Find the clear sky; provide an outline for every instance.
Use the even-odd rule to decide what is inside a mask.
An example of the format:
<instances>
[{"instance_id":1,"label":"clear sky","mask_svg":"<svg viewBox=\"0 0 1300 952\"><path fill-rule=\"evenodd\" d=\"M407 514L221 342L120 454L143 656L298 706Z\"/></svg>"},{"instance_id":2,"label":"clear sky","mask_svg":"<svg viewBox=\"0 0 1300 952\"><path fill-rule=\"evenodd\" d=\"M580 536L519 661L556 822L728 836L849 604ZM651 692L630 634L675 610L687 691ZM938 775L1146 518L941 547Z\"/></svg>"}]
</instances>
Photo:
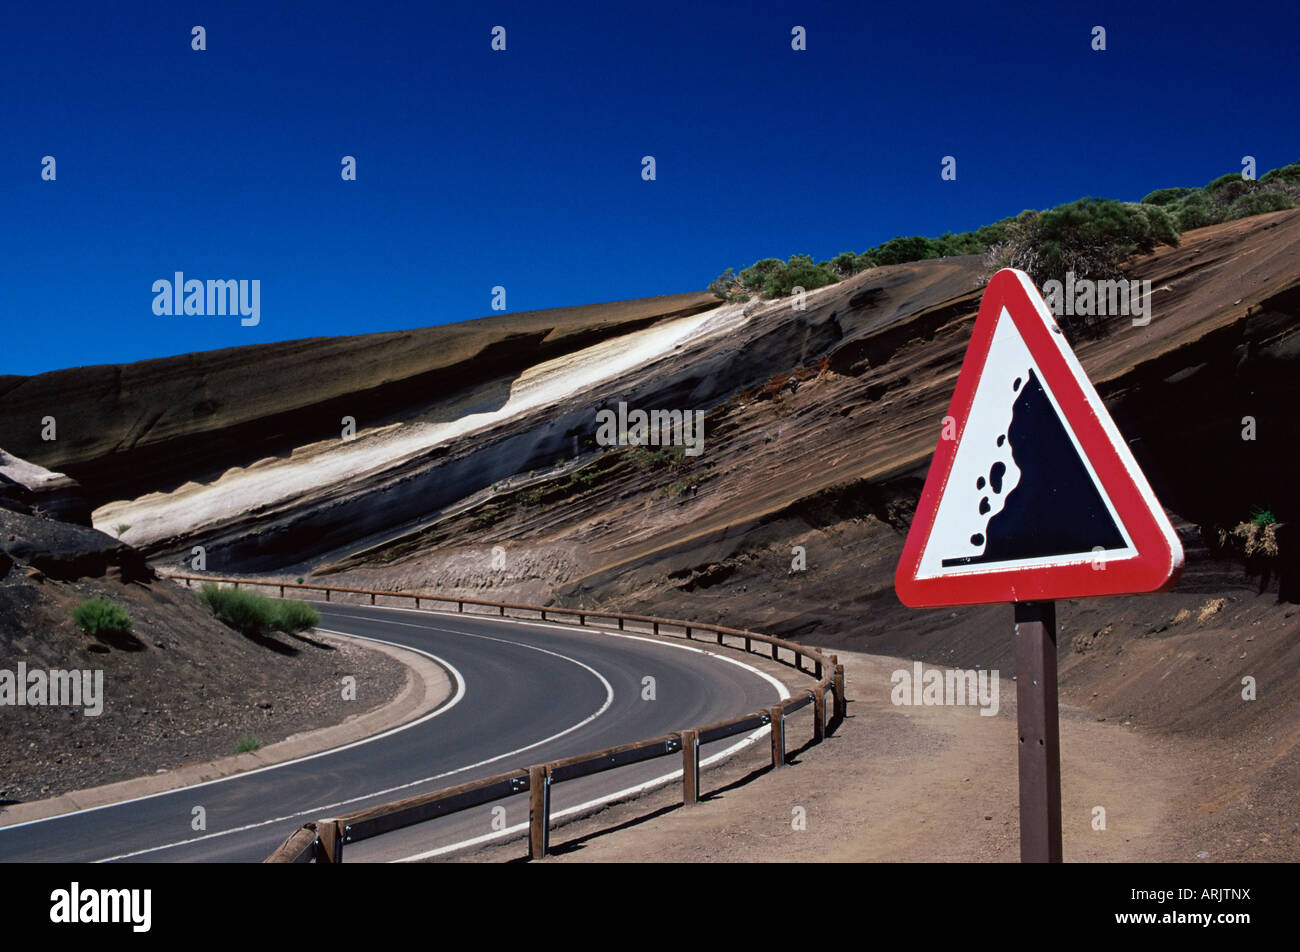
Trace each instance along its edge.
<instances>
[{"instance_id":1,"label":"clear sky","mask_svg":"<svg viewBox=\"0 0 1300 952\"><path fill-rule=\"evenodd\" d=\"M507 312L698 290L725 268L803 252L821 259L900 235L967 230L1030 207L1041 208L1091 194L1134 201L1158 186L1203 184L1255 155L1260 172L1300 159L1295 107L1298 9L1294 3L862 3L411 3L139 2L66 4L54 1L0 7L0 321L0 375L121 361L258 342L424 326L492 314L492 288L505 287ZM180 271L188 278L260 280L260 323L247 328L232 316L155 316L153 283ZM956 157L957 181L940 180L942 156ZM356 157L356 181L340 178L342 156ZM1090 49L1094 25L1106 27L1106 51ZM506 27L506 51L491 50L493 26ZM206 28L206 51L191 49L193 25ZM642 180L642 156L655 157L656 180ZM793 27L806 28L806 51L791 49ZM55 157L55 181L41 179L45 155Z\"/></svg>"}]
</instances>

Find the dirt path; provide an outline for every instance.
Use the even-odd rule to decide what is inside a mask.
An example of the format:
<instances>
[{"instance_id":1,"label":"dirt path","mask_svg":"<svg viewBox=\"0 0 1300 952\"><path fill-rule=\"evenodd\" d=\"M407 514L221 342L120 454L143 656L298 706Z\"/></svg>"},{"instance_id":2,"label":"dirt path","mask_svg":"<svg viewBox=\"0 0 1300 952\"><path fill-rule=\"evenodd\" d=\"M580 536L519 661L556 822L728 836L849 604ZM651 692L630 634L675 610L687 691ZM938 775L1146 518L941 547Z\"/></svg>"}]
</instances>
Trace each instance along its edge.
<instances>
[{"instance_id":1,"label":"dirt path","mask_svg":"<svg viewBox=\"0 0 1300 952\"><path fill-rule=\"evenodd\" d=\"M551 840L557 855L546 861L1017 861L1018 853L1015 683L1002 681L999 714L982 717L976 707L894 706L890 699L890 673L910 662L841 651L851 696L848 719L824 745L797 750L811 734L811 716L805 710L790 720L787 736L796 764L776 772L765 766L766 744L759 745L703 778L710 800L688 810L680 807L676 785L554 830ZM1072 707L1062 710L1063 839L1066 861L1195 860L1194 832L1179 817L1195 766L1184 745L1146 735ZM519 858L522 844L516 842L466 854L464 860L493 861ZM1106 830L1093 830L1093 809L1106 808ZM802 808L807 829L796 829L797 808Z\"/></svg>"}]
</instances>

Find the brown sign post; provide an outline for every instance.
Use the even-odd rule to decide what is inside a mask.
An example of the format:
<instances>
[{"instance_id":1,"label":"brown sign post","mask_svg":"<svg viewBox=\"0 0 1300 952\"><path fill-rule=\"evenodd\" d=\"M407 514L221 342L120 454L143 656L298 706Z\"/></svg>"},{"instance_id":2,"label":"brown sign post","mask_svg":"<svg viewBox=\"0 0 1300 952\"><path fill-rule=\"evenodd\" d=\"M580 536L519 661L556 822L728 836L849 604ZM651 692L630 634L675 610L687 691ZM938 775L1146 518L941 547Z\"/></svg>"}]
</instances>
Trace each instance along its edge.
<instances>
[{"instance_id":1,"label":"brown sign post","mask_svg":"<svg viewBox=\"0 0 1300 952\"><path fill-rule=\"evenodd\" d=\"M1022 602L1014 604L1017 686L1016 690L1019 744L1018 761L1020 817L1020 849L1022 862L1062 862L1059 728L1058 722L1056 613L1054 601L1042 602Z\"/></svg>"}]
</instances>

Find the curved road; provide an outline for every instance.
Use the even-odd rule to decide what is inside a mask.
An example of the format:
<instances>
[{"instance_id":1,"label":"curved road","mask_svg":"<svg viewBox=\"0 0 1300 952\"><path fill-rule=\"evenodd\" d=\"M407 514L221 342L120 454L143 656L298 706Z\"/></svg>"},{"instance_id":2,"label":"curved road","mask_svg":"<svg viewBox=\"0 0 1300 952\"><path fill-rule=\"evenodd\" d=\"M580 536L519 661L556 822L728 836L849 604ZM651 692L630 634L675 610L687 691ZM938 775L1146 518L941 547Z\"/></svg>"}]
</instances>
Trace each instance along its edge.
<instances>
[{"instance_id":1,"label":"curved road","mask_svg":"<svg viewBox=\"0 0 1300 952\"><path fill-rule=\"evenodd\" d=\"M395 643L429 654L450 670L454 694L433 713L373 739L295 761L165 793L41 821L0 828L0 861L261 861L299 824L521 767L625 743L737 715L771 705L782 697L775 680L728 657L652 639L486 617L318 603L322 629ZM411 859L527 822L526 794L489 805L345 847L345 861ZM680 769L680 759L666 758L558 785L552 790L552 814ZM643 677L655 677L656 700L642 700ZM191 829L196 805L206 810L206 831ZM737 742L733 737L701 752L705 757Z\"/></svg>"}]
</instances>

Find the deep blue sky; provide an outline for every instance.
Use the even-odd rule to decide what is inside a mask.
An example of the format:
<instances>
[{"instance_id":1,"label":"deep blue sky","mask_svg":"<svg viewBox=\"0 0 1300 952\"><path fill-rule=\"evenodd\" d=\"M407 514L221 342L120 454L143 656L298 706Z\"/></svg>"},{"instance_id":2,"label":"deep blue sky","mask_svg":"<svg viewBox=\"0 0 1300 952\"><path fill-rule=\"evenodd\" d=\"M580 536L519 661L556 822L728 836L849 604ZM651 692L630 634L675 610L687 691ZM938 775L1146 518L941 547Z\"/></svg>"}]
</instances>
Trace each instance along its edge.
<instances>
[{"instance_id":1,"label":"deep blue sky","mask_svg":"<svg viewBox=\"0 0 1300 952\"><path fill-rule=\"evenodd\" d=\"M1294 3L1160 4L1135 12L1131 3L962 4L784 3L756 13L745 3L468 4L468 13L433 4L266 3L6 3L0 13L0 210L0 375L121 361L239 344L430 325L491 314L491 287L505 286L509 312L702 289L720 271L765 257L858 251L896 235L966 230L1019 211L1093 195L1135 200L1158 186L1203 184L1254 154L1261 172L1300 158L1294 100L1298 15ZM180 269L188 277L261 279L261 325L246 329L235 317L155 317L151 283ZM357 156L358 181L340 180L342 155ZM957 182L940 181L940 158L957 157ZM507 27L507 52L490 51L491 27ZM791 51L791 27L807 27L808 51ZM191 26L207 27L207 51L191 51ZM1090 29L1106 26L1108 51L1092 52ZM655 155L658 180L642 182L640 158ZM57 158L57 181L40 180L42 156Z\"/></svg>"}]
</instances>

